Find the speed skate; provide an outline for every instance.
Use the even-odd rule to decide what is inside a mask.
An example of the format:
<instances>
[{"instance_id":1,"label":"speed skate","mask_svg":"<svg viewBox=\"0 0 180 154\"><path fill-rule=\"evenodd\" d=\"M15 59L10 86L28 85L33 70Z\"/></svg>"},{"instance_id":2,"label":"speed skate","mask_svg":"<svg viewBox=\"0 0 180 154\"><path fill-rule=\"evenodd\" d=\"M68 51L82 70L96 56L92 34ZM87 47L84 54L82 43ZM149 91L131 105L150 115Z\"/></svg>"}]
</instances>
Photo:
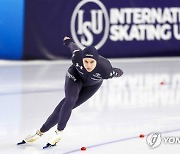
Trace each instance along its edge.
<instances>
[{"instance_id":1,"label":"speed skate","mask_svg":"<svg viewBox=\"0 0 180 154\"><path fill-rule=\"evenodd\" d=\"M49 139L47 144L42 148L45 149L56 146L57 144L60 140L62 136L62 131L60 131L56 130L54 135ZM38 139L44 134L38 130L35 134L27 136L25 139L18 143L16 144L18 145L22 145L27 143L31 143L36 141Z\"/></svg>"},{"instance_id":2,"label":"speed skate","mask_svg":"<svg viewBox=\"0 0 180 154\"><path fill-rule=\"evenodd\" d=\"M16 144L18 145L22 145L23 144L30 143L34 142L38 139L44 134L38 130L37 130L35 134L29 135L23 140L20 142Z\"/></svg>"},{"instance_id":3,"label":"speed skate","mask_svg":"<svg viewBox=\"0 0 180 154\"><path fill-rule=\"evenodd\" d=\"M22 142L17 143L17 145L19 145L26 144L26 143L23 139Z\"/></svg>"},{"instance_id":4,"label":"speed skate","mask_svg":"<svg viewBox=\"0 0 180 154\"><path fill-rule=\"evenodd\" d=\"M42 148L45 149L46 149L56 146L56 142L54 145L52 145L49 143L48 143Z\"/></svg>"},{"instance_id":5,"label":"speed skate","mask_svg":"<svg viewBox=\"0 0 180 154\"><path fill-rule=\"evenodd\" d=\"M49 143L47 143L43 148L43 149L47 149L53 147L57 145L56 143L53 145ZM23 141L16 144L18 145L23 145L27 143L25 140L21 140Z\"/></svg>"},{"instance_id":6,"label":"speed skate","mask_svg":"<svg viewBox=\"0 0 180 154\"><path fill-rule=\"evenodd\" d=\"M43 149L45 149L56 146L56 145L60 140L62 137L62 132L64 131L60 131L56 130L54 135L51 137L46 145L46 146L43 147Z\"/></svg>"}]
</instances>

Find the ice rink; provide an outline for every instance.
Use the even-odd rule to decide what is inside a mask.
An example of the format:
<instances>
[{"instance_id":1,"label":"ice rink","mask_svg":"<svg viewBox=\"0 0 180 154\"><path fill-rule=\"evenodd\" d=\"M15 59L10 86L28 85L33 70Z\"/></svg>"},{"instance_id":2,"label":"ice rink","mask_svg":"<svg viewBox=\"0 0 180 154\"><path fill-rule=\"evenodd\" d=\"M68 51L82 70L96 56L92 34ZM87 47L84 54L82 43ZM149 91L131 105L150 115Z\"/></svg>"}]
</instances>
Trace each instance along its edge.
<instances>
[{"instance_id":1,"label":"ice rink","mask_svg":"<svg viewBox=\"0 0 180 154\"><path fill-rule=\"evenodd\" d=\"M42 148L56 128L53 128L35 143L18 146L15 144L21 141L24 137L40 128L55 107L64 96L64 80L67 68L71 65L71 61L65 61L61 60L55 61L29 61L24 62L0 61L0 154L79 154L147 154L167 154L171 153L175 154L179 154L180 150L180 58L155 58L143 59L124 59L110 60L113 66L121 68L125 74L121 77L104 81L103 85L99 91L88 101L73 111L70 119L64 132L63 137L56 147L44 150ZM153 149L146 143L147 135L154 132L160 133L162 138L162 144ZM80 151L81 147L86 147L87 151ZM145 134L144 138L139 137L140 134ZM166 144L165 139L169 138Z\"/></svg>"}]
</instances>

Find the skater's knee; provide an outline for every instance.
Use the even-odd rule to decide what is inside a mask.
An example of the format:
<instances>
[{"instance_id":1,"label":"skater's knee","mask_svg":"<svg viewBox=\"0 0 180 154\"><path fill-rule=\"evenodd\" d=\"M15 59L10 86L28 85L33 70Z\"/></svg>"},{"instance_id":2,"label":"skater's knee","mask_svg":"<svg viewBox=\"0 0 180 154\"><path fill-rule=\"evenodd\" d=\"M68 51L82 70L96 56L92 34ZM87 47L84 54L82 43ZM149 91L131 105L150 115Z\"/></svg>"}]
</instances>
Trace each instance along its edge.
<instances>
[{"instance_id":1,"label":"skater's knee","mask_svg":"<svg viewBox=\"0 0 180 154\"><path fill-rule=\"evenodd\" d=\"M65 100L66 104L73 104L77 101L77 97L76 96L72 96L70 97L66 97L66 98Z\"/></svg>"},{"instance_id":2,"label":"skater's knee","mask_svg":"<svg viewBox=\"0 0 180 154\"><path fill-rule=\"evenodd\" d=\"M77 100L77 97L67 97L65 100L65 102L63 106L65 107L63 108L73 108Z\"/></svg>"}]
</instances>

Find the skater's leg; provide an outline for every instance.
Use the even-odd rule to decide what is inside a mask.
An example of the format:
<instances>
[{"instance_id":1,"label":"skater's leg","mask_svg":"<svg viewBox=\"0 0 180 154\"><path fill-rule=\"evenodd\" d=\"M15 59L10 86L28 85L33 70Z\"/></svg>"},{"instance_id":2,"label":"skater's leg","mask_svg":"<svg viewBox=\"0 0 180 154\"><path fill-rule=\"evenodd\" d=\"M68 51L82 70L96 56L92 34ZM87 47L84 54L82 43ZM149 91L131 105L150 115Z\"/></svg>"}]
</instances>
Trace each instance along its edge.
<instances>
[{"instance_id":1,"label":"skater's leg","mask_svg":"<svg viewBox=\"0 0 180 154\"><path fill-rule=\"evenodd\" d=\"M53 112L46 121L43 125L40 130L39 130L34 134L30 135L23 140L22 142L18 143L18 145L21 144L23 144L27 142L33 142L38 139L38 138L42 136L43 133L47 131L54 126L58 122L60 113L61 113L61 107L62 108L64 103L67 102L69 102L64 107L65 110L62 110L64 112L68 111L66 109L68 105L70 108L70 113L78 97L79 93L80 90L82 85L80 81L76 81L76 82L72 80L67 77L66 76L65 89L65 94L66 98L63 99L58 105ZM61 131L56 130L55 140L53 137L50 141L52 141L52 142L49 143L52 145L54 145L53 142L56 143L58 142L61 136ZM69 119L70 114L67 115L65 112L65 118Z\"/></svg>"},{"instance_id":2,"label":"skater's leg","mask_svg":"<svg viewBox=\"0 0 180 154\"><path fill-rule=\"evenodd\" d=\"M68 78L66 78L65 89L65 98L64 102L61 107L59 113L59 118L57 130L56 130L54 135L50 138L47 144L44 148L46 148L50 146L55 145L57 143L58 143L62 136L63 129L65 128L67 121L68 121L71 114L71 112L79 96L79 93L81 89L82 85L83 84L79 81L74 81Z\"/></svg>"},{"instance_id":3,"label":"skater's leg","mask_svg":"<svg viewBox=\"0 0 180 154\"><path fill-rule=\"evenodd\" d=\"M92 86L87 87L83 87L80 92L79 95L78 99L74 107L72 108L76 108L77 107L86 101L95 94L100 87L101 87L102 83L103 82L101 82L97 84Z\"/></svg>"},{"instance_id":4,"label":"skater's leg","mask_svg":"<svg viewBox=\"0 0 180 154\"><path fill-rule=\"evenodd\" d=\"M65 99L63 99L54 110L53 112L46 121L41 128L41 129L36 131L36 133L34 133L30 135L29 135L26 137L25 138L23 141L18 143L17 145L25 144L25 143L29 142L33 142L40 138L43 134L43 133L47 131L55 125L57 124L59 117L59 113L61 106L62 108L62 104L63 104Z\"/></svg>"},{"instance_id":5,"label":"skater's leg","mask_svg":"<svg viewBox=\"0 0 180 154\"><path fill-rule=\"evenodd\" d=\"M59 120L59 116L61 112L61 109L65 101L65 98L58 104L58 105L53 112L48 118L41 128L40 129L41 132L46 132L51 128L57 124ZM67 100L71 94L75 93L75 90L78 94L78 91L82 85L80 81L76 80L78 81L75 81L71 79L67 76L66 75L65 84L65 97L67 97L66 99L68 102L72 102L68 100ZM77 88L76 88L73 90L73 86L76 87L79 87ZM77 97L77 94L74 95ZM71 92L72 89L73 91ZM74 97L73 99L75 100Z\"/></svg>"},{"instance_id":6,"label":"skater's leg","mask_svg":"<svg viewBox=\"0 0 180 154\"><path fill-rule=\"evenodd\" d=\"M80 84L72 86L66 88L66 97L65 102L62 107L60 111L60 115L58 125L58 130L62 130L66 127L67 121L68 121L71 114L72 109L78 106L87 100L92 96L93 96L98 89L99 89L102 84L102 82L101 82L97 84L92 86L86 87L81 88Z\"/></svg>"},{"instance_id":7,"label":"skater's leg","mask_svg":"<svg viewBox=\"0 0 180 154\"><path fill-rule=\"evenodd\" d=\"M60 109L60 115L58 125L58 130L55 131L55 135L52 136L48 142L46 146L43 147L43 149L56 145L56 143L58 143L62 136L62 132L65 127L68 120L71 114L72 109L78 106L87 100L99 89L102 84L102 82L99 83L93 86L92 86L81 88L82 86L82 84L78 83L79 84L71 83L70 81L68 82L67 82L65 94L66 96L65 100L61 108Z\"/></svg>"},{"instance_id":8,"label":"skater's leg","mask_svg":"<svg viewBox=\"0 0 180 154\"><path fill-rule=\"evenodd\" d=\"M69 82L67 82L65 94L66 95L65 100L60 110L60 114L57 131L55 132L56 134L49 140L47 144L44 148L46 148L52 145L55 145L60 140L62 136L62 132L64 129L71 114L73 108L77 107L78 106L84 102L88 99L99 89L102 84L102 82L99 83L93 86L92 86L81 88L81 84L77 84ZM71 85L70 87L68 86ZM69 84L70 83L72 84Z\"/></svg>"},{"instance_id":9,"label":"skater's leg","mask_svg":"<svg viewBox=\"0 0 180 154\"><path fill-rule=\"evenodd\" d=\"M64 129L66 125L68 120L69 120L72 110L75 104L78 99L80 90L81 90L82 86L82 85L81 81L73 81L71 78L70 80L67 76L65 86L65 100L60 110L59 117L58 125L57 129L60 131Z\"/></svg>"},{"instance_id":10,"label":"skater's leg","mask_svg":"<svg viewBox=\"0 0 180 154\"><path fill-rule=\"evenodd\" d=\"M42 126L40 129L40 131L44 133L44 132L48 132L47 131L58 123L60 110L65 100L65 97L57 106L54 110L52 114L50 115L46 121Z\"/></svg>"}]
</instances>

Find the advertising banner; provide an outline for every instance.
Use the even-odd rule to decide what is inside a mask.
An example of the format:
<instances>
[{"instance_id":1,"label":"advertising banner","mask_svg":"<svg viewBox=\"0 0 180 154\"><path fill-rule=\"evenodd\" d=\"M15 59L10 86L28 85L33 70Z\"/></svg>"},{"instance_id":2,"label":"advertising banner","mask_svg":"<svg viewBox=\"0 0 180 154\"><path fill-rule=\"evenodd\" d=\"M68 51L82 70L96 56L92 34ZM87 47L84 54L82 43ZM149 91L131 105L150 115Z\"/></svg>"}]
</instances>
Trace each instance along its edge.
<instances>
[{"instance_id":1,"label":"advertising banner","mask_svg":"<svg viewBox=\"0 0 180 154\"><path fill-rule=\"evenodd\" d=\"M110 58L141 57L177 56L180 56L180 1L163 1L127 0L112 0L114 1L106 0L75 0L67 2L63 0L51 0L53 1L45 0L41 1L33 0L27 0L26 5L26 17L25 40L24 59L34 59L38 58L47 59L69 58L71 55L68 49L63 46L62 41L63 37L67 35L73 38L74 42L81 48L92 45L96 47L101 55Z\"/></svg>"}]
</instances>

